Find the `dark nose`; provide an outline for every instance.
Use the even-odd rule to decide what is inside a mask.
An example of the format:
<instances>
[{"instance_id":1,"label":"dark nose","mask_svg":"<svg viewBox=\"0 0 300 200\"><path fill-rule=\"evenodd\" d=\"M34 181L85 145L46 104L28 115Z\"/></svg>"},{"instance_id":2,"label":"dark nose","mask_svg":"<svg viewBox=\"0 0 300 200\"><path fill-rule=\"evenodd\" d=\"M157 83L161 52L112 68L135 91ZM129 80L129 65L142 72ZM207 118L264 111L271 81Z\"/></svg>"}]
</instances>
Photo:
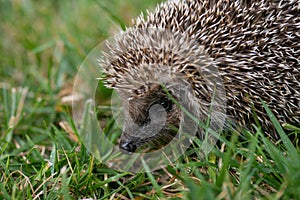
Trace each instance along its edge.
<instances>
[{"instance_id":1,"label":"dark nose","mask_svg":"<svg viewBox=\"0 0 300 200\"><path fill-rule=\"evenodd\" d=\"M120 142L119 147L123 153L130 154L131 154L135 152L137 148L135 144L134 145L133 141L124 140L120 140L122 141Z\"/></svg>"}]
</instances>

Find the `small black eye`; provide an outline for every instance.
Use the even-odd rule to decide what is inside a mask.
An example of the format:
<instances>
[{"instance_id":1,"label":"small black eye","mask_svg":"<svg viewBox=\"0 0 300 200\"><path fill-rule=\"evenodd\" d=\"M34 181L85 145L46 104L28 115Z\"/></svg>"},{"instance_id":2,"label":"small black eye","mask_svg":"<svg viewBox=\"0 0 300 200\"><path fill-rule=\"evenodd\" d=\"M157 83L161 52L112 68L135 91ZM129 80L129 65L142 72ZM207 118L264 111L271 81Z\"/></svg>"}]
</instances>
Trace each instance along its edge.
<instances>
[{"instance_id":1,"label":"small black eye","mask_svg":"<svg viewBox=\"0 0 300 200\"><path fill-rule=\"evenodd\" d=\"M159 104L164 107L164 108L166 111L170 111L171 110L173 106L173 102L171 100L165 99L163 99L159 101Z\"/></svg>"}]
</instances>

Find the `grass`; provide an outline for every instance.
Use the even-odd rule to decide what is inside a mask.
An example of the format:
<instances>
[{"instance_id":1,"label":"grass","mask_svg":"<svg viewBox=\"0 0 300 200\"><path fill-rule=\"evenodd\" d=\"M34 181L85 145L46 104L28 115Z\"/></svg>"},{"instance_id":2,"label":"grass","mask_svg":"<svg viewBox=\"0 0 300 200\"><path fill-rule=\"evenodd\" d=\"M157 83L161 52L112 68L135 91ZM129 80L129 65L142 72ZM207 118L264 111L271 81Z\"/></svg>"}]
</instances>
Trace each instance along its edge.
<instances>
[{"instance_id":1,"label":"grass","mask_svg":"<svg viewBox=\"0 0 300 200\"><path fill-rule=\"evenodd\" d=\"M209 155L201 158L199 154L201 142L196 140L193 146L180 159L163 169L154 172L133 174L128 172L119 172L106 166L90 155L78 137L72 117L71 107L60 99L70 94L77 69L87 54L96 45L123 27L131 25L129 21L147 8L153 9L157 1L122 0L98 1L85 0L73 1L44 1L39 3L29 0L14 0L10 1L0 0L0 49L1 53L0 66L0 199L150 199L298 199L300 195L300 152L297 137L300 131L298 127L288 126L290 136L297 138L292 142L267 107L265 107L268 114L281 138L281 142L275 145L264 136L258 125L253 125L255 131L251 133L246 131L239 133L232 131L225 137L221 136L220 146L213 148ZM119 131L111 116L102 115L106 133L114 133ZM99 97L104 103L112 92L101 87Z\"/></svg>"}]
</instances>

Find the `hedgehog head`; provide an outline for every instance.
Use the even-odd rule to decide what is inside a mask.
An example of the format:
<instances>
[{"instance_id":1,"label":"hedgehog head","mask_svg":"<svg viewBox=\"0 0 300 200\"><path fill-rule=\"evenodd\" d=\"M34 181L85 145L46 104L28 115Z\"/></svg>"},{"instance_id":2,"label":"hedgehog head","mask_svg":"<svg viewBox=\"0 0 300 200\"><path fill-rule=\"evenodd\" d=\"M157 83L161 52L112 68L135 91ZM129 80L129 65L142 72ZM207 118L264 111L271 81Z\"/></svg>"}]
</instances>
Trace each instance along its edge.
<instances>
[{"instance_id":1,"label":"hedgehog head","mask_svg":"<svg viewBox=\"0 0 300 200\"><path fill-rule=\"evenodd\" d=\"M222 128L224 121L224 107L225 99L221 81L214 62L205 52L201 46L195 45L196 41L180 33L156 28L146 28L144 29L130 29L114 38L114 40L107 43L107 50L100 59L100 63L104 68L105 77L104 80L108 87L116 89L121 98L125 116L122 135L119 147L124 151L128 153L139 152L147 152L161 148L167 144L185 127L193 130L197 129L196 122L187 118L185 111L204 123L208 118L210 113L210 128L216 130Z\"/></svg>"}]
</instances>

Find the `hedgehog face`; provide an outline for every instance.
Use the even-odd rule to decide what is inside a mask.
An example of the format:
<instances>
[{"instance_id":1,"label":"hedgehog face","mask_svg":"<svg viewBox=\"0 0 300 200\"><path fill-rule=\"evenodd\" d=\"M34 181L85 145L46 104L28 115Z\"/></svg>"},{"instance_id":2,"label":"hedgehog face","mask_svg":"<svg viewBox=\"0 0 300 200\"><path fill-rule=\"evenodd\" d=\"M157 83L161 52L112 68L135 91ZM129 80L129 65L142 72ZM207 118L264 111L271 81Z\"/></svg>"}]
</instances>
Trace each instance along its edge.
<instances>
[{"instance_id":1,"label":"hedgehog face","mask_svg":"<svg viewBox=\"0 0 300 200\"><path fill-rule=\"evenodd\" d=\"M173 141L181 141L184 134L188 133L188 137L196 134L198 127L196 122L187 116L186 111L192 116L201 122L205 121L211 113L211 128L214 130L219 129L223 126L224 118L223 111L225 99L222 84L222 80L218 74L217 66L213 59L208 55L203 46L199 46L199 43L191 38L187 34L175 33L171 30L156 28L143 28L139 29L129 29L123 34L118 35L115 39L106 46L107 49L100 60L100 64L104 67L105 81L105 85L116 90L119 94L122 100L125 119L119 148L128 153L139 152L148 152L159 149ZM167 90L178 103L180 109L169 99L163 88ZM177 134L179 128L181 134ZM180 108L184 108L184 113ZM175 136L177 140L172 140Z\"/></svg>"},{"instance_id":2,"label":"hedgehog face","mask_svg":"<svg viewBox=\"0 0 300 200\"><path fill-rule=\"evenodd\" d=\"M164 91L161 85L157 84L153 84L145 94L133 97L128 100L128 108L125 112L126 117L123 129L123 132L119 146L122 151L126 153L143 152L149 152L161 148L170 142L177 133L177 129L179 128L180 120L180 110L168 96Z\"/></svg>"}]
</instances>

